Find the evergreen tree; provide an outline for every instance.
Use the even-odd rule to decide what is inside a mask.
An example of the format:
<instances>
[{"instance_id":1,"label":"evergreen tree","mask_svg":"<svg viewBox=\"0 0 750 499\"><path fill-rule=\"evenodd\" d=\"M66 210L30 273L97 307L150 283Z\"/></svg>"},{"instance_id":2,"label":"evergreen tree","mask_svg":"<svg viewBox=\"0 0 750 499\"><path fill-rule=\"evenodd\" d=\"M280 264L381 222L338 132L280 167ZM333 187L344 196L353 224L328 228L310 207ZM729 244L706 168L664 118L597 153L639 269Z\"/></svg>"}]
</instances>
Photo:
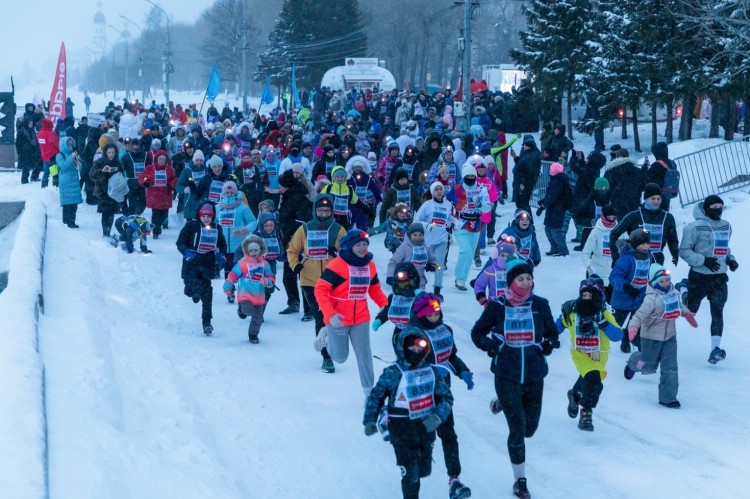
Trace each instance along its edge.
<instances>
[{"instance_id":1,"label":"evergreen tree","mask_svg":"<svg viewBox=\"0 0 750 499\"><path fill-rule=\"evenodd\" d=\"M290 83L292 63L296 64L297 84L301 87L311 88L319 86L323 75L329 68L342 65L345 57L355 57L367 55L367 39L363 30L364 20L359 7L358 0L330 0L324 3L307 0L285 0L278 18L269 37L266 51L261 55L256 79L263 80L268 76L272 76L272 81L276 86Z\"/></svg>"}]
</instances>

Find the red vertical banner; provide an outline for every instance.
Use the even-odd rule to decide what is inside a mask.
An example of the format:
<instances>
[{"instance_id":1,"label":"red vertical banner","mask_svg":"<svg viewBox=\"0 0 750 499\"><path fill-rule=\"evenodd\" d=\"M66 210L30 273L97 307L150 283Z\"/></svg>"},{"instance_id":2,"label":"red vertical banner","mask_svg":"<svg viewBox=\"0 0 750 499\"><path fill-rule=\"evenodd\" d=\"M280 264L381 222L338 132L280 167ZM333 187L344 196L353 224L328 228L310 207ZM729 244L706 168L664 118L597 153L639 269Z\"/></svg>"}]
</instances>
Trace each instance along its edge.
<instances>
[{"instance_id":1,"label":"red vertical banner","mask_svg":"<svg viewBox=\"0 0 750 499\"><path fill-rule=\"evenodd\" d=\"M62 42L57 63L55 70L55 75L52 89L48 105L49 107L49 118L54 124L58 118L64 118L66 113L66 86L67 82L66 59L66 55L64 43Z\"/></svg>"}]
</instances>

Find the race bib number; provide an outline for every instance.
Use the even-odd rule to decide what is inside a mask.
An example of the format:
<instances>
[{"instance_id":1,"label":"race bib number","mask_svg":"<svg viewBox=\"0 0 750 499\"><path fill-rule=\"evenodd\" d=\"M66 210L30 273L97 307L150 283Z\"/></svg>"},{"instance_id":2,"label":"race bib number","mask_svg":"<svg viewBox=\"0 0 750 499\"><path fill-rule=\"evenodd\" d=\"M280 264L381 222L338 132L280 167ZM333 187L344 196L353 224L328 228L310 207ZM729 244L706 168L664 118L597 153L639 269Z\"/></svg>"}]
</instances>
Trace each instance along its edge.
<instances>
[{"instance_id":1,"label":"race bib number","mask_svg":"<svg viewBox=\"0 0 750 499\"><path fill-rule=\"evenodd\" d=\"M443 227L447 225L449 217L448 207L434 205L432 213L431 223L437 226Z\"/></svg>"},{"instance_id":2,"label":"race bib number","mask_svg":"<svg viewBox=\"0 0 750 499\"><path fill-rule=\"evenodd\" d=\"M649 251L652 253L660 253L662 248L663 230L663 225L659 224L648 224L644 223L643 228L649 231Z\"/></svg>"},{"instance_id":3,"label":"race bib number","mask_svg":"<svg viewBox=\"0 0 750 499\"><path fill-rule=\"evenodd\" d=\"M279 242L277 238L265 238L264 241L266 245L267 252L265 258L268 260L275 260L280 254L280 246Z\"/></svg>"},{"instance_id":4,"label":"race bib number","mask_svg":"<svg viewBox=\"0 0 750 499\"><path fill-rule=\"evenodd\" d=\"M403 373L405 380L405 392L408 406L410 420L419 419L426 415L431 414L434 409L434 398L435 376L431 367L426 367L421 369L409 370Z\"/></svg>"},{"instance_id":5,"label":"race bib number","mask_svg":"<svg viewBox=\"0 0 750 499\"><path fill-rule=\"evenodd\" d=\"M494 278L495 280L495 296L499 297L504 295L507 284L506 272L504 271L496 270Z\"/></svg>"},{"instance_id":6,"label":"race bib number","mask_svg":"<svg viewBox=\"0 0 750 499\"><path fill-rule=\"evenodd\" d=\"M370 276L369 265L361 267L353 266L349 265L349 289L348 298L354 300L363 300L367 298L367 292L369 288L370 280Z\"/></svg>"},{"instance_id":7,"label":"race bib number","mask_svg":"<svg viewBox=\"0 0 750 499\"><path fill-rule=\"evenodd\" d=\"M227 209L226 208L219 211L219 224L225 227L230 227L234 226L235 220L236 210L235 208Z\"/></svg>"},{"instance_id":8,"label":"race bib number","mask_svg":"<svg viewBox=\"0 0 750 499\"><path fill-rule=\"evenodd\" d=\"M197 253L206 254L212 252L216 249L217 245L218 237L218 229L214 229L203 227L202 226L197 249Z\"/></svg>"},{"instance_id":9,"label":"race bib number","mask_svg":"<svg viewBox=\"0 0 750 499\"><path fill-rule=\"evenodd\" d=\"M635 269L633 278L631 281L631 285L634 287L641 288L646 286L648 282L648 272L650 264L650 260L647 259L643 260L635 259Z\"/></svg>"},{"instance_id":10,"label":"race bib number","mask_svg":"<svg viewBox=\"0 0 750 499\"><path fill-rule=\"evenodd\" d=\"M600 343L600 331L596 328L592 328L590 333L583 333L579 327L580 323L579 317L576 315L575 330L575 349L588 354L592 354L599 351Z\"/></svg>"},{"instance_id":11,"label":"race bib number","mask_svg":"<svg viewBox=\"0 0 750 499\"><path fill-rule=\"evenodd\" d=\"M388 311L388 319L396 326L402 328L406 327L409 323L411 308L416 297L409 297L397 295L393 295L392 301Z\"/></svg>"},{"instance_id":12,"label":"race bib number","mask_svg":"<svg viewBox=\"0 0 750 499\"><path fill-rule=\"evenodd\" d=\"M205 171L194 171L193 170L192 175L193 180L196 184L200 182L201 180L205 175Z\"/></svg>"},{"instance_id":13,"label":"race bib number","mask_svg":"<svg viewBox=\"0 0 750 499\"><path fill-rule=\"evenodd\" d=\"M348 201L347 197L341 196L336 196L334 201L334 205L333 209L334 215L338 215L340 216L348 214Z\"/></svg>"},{"instance_id":14,"label":"race bib number","mask_svg":"<svg viewBox=\"0 0 750 499\"><path fill-rule=\"evenodd\" d=\"M425 332L428 336L435 356L435 363L442 365L447 366L451 354L453 349L453 337L449 330L443 325L441 325L436 328L431 330L425 330Z\"/></svg>"},{"instance_id":15,"label":"race bib number","mask_svg":"<svg viewBox=\"0 0 750 499\"><path fill-rule=\"evenodd\" d=\"M145 169L145 162L134 162L134 172L136 176L140 175Z\"/></svg>"},{"instance_id":16,"label":"race bib number","mask_svg":"<svg viewBox=\"0 0 750 499\"><path fill-rule=\"evenodd\" d=\"M721 230L712 230L713 234L713 246L712 255L714 258L725 259L728 255L729 249L729 245L730 233L729 229L725 229Z\"/></svg>"},{"instance_id":17,"label":"race bib number","mask_svg":"<svg viewBox=\"0 0 750 499\"><path fill-rule=\"evenodd\" d=\"M215 180L211 182L209 189L208 196L209 200L217 204L220 200L224 182Z\"/></svg>"},{"instance_id":18,"label":"race bib number","mask_svg":"<svg viewBox=\"0 0 750 499\"><path fill-rule=\"evenodd\" d=\"M413 246L412 251L412 258L411 262L415 267L420 268L424 268L428 261L428 256L426 246L422 245L420 246Z\"/></svg>"},{"instance_id":19,"label":"race bib number","mask_svg":"<svg viewBox=\"0 0 750 499\"><path fill-rule=\"evenodd\" d=\"M396 199L397 203L402 203L406 204L409 209L411 206L411 189L401 190L397 189L396 194Z\"/></svg>"},{"instance_id":20,"label":"race bib number","mask_svg":"<svg viewBox=\"0 0 750 499\"><path fill-rule=\"evenodd\" d=\"M681 313L680 306L679 295L676 289L672 288L671 291L661 296L663 302L664 308L661 318L667 320L674 320L680 317Z\"/></svg>"},{"instance_id":21,"label":"race bib number","mask_svg":"<svg viewBox=\"0 0 750 499\"><path fill-rule=\"evenodd\" d=\"M528 260L530 258L530 254L532 245L532 236L527 236L529 237L524 237L519 239L520 244L520 248L518 251L518 255L524 259Z\"/></svg>"},{"instance_id":22,"label":"race bib number","mask_svg":"<svg viewBox=\"0 0 750 499\"><path fill-rule=\"evenodd\" d=\"M602 234L601 247L601 256L611 257L610 235L611 234L607 233Z\"/></svg>"},{"instance_id":23,"label":"race bib number","mask_svg":"<svg viewBox=\"0 0 750 499\"><path fill-rule=\"evenodd\" d=\"M155 170L154 177L154 187L167 187L167 174L166 170Z\"/></svg>"},{"instance_id":24,"label":"race bib number","mask_svg":"<svg viewBox=\"0 0 750 499\"><path fill-rule=\"evenodd\" d=\"M504 323L504 332L506 344L511 347L518 348L533 345L535 338L533 318L531 307L530 305L524 305L515 307L506 307L506 313Z\"/></svg>"},{"instance_id":25,"label":"race bib number","mask_svg":"<svg viewBox=\"0 0 750 499\"><path fill-rule=\"evenodd\" d=\"M322 230L316 230L314 231L310 230L307 235L307 245L308 249L307 254L310 259L317 260L326 260L328 257L328 231Z\"/></svg>"}]
</instances>

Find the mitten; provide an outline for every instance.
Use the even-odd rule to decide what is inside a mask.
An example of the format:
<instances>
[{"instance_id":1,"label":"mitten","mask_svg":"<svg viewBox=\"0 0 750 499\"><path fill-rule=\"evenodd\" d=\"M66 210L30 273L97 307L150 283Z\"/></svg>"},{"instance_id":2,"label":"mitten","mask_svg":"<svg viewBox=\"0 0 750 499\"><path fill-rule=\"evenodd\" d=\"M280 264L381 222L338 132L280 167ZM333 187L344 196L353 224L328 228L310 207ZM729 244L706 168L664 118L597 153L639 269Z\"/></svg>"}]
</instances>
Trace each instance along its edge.
<instances>
[{"instance_id":1,"label":"mitten","mask_svg":"<svg viewBox=\"0 0 750 499\"><path fill-rule=\"evenodd\" d=\"M221 266L223 266L225 265L227 260L225 255L223 253L219 253L217 254L216 255L216 263Z\"/></svg>"},{"instance_id":2,"label":"mitten","mask_svg":"<svg viewBox=\"0 0 750 499\"><path fill-rule=\"evenodd\" d=\"M334 314L330 319L329 321L332 326L336 328L341 328L345 326L342 321L343 316L340 314Z\"/></svg>"},{"instance_id":3,"label":"mitten","mask_svg":"<svg viewBox=\"0 0 750 499\"><path fill-rule=\"evenodd\" d=\"M147 178L146 177L143 181L143 187L149 187L150 183L150 180Z\"/></svg>"},{"instance_id":4,"label":"mitten","mask_svg":"<svg viewBox=\"0 0 750 499\"><path fill-rule=\"evenodd\" d=\"M364 432L366 436L371 436L378 432L376 423L372 422L368 422L364 424Z\"/></svg>"},{"instance_id":5,"label":"mitten","mask_svg":"<svg viewBox=\"0 0 750 499\"><path fill-rule=\"evenodd\" d=\"M328 250L328 254L331 258L335 258L337 256L337 252L335 248L329 248Z\"/></svg>"},{"instance_id":6,"label":"mitten","mask_svg":"<svg viewBox=\"0 0 750 499\"><path fill-rule=\"evenodd\" d=\"M736 271L739 266L738 262L736 260L732 259L728 259L726 263L729 270L733 272Z\"/></svg>"},{"instance_id":7,"label":"mitten","mask_svg":"<svg viewBox=\"0 0 750 499\"><path fill-rule=\"evenodd\" d=\"M392 286L393 286L394 280L392 276L391 277L387 277L386 282L387 285Z\"/></svg>"},{"instance_id":8,"label":"mitten","mask_svg":"<svg viewBox=\"0 0 750 499\"><path fill-rule=\"evenodd\" d=\"M375 319L372 324L372 330L374 331L378 331L382 324L382 321L378 319Z\"/></svg>"},{"instance_id":9,"label":"mitten","mask_svg":"<svg viewBox=\"0 0 750 499\"><path fill-rule=\"evenodd\" d=\"M697 328L698 324L695 318L695 313L691 312L685 312L681 314L693 328Z\"/></svg>"},{"instance_id":10,"label":"mitten","mask_svg":"<svg viewBox=\"0 0 750 499\"><path fill-rule=\"evenodd\" d=\"M304 267L305 266L301 263L299 263L293 268L293 272L296 274L300 274Z\"/></svg>"},{"instance_id":11,"label":"mitten","mask_svg":"<svg viewBox=\"0 0 750 499\"><path fill-rule=\"evenodd\" d=\"M634 298L639 296L640 292L639 288L636 288L629 283L625 283L623 286L623 291L627 294Z\"/></svg>"},{"instance_id":12,"label":"mitten","mask_svg":"<svg viewBox=\"0 0 750 499\"><path fill-rule=\"evenodd\" d=\"M461 379L466 383L468 390L472 390L474 386L473 378L473 374L469 371L463 371L460 376Z\"/></svg>"},{"instance_id":13,"label":"mitten","mask_svg":"<svg viewBox=\"0 0 750 499\"><path fill-rule=\"evenodd\" d=\"M435 272L440 267L435 264L431 263L427 263L425 267L425 271L430 272Z\"/></svg>"},{"instance_id":14,"label":"mitten","mask_svg":"<svg viewBox=\"0 0 750 499\"><path fill-rule=\"evenodd\" d=\"M717 258L711 257L705 257L704 259L704 263L703 265L711 271L713 272L717 272L720 268L720 264Z\"/></svg>"},{"instance_id":15,"label":"mitten","mask_svg":"<svg viewBox=\"0 0 750 499\"><path fill-rule=\"evenodd\" d=\"M537 267L541 264L541 260L537 260L539 261L534 261L533 263L535 267Z\"/></svg>"},{"instance_id":16,"label":"mitten","mask_svg":"<svg viewBox=\"0 0 750 499\"><path fill-rule=\"evenodd\" d=\"M228 297L231 297L233 295L233 291L230 287L230 289L225 289L223 290L224 294Z\"/></svg>"},{"instance_id":17,"label":"mitten","mask_svg":"<svg viewBox=\"0 0 750 499\"><path fill-rule=\"evenodd\" d=\"M630 326L628 329L628 337L632 342L636 337L638 332L638 328L635 326Z\"/></svg>"},{"instance_id":18,"label":"mitten","mask_svg":"<svg viewBox=\"0 0 750 499\"><path fill-rule=\"evenodd\" d=\"M541 206L535 212L537 216L541 216L544 210L544 208L545 207Z\"/></svg>"},{"instance_id":19,"label":"mitten","mask_svg":"<svg viewBox=\"0 0 750 499\"><path fill-rule=\"evenodd\" d=\"M673 255L672 258L672 262L675 267L678 265L679 257L678 255Z\"/></svg>"},{"instance_id":20,"label":"mitten","mask_svg":"<svg viewBox=\"0 0 750 499\"><path fill-rule=\"evenodd\" d=\"M184 260L188 262L192 262L195 258L197 256L197 252L193 250L187 249L189 250L185 250L184 255Z\"/></svg>"},{"instance_id":21,"label":"mitten","mask_svg":"<svg viewBox=\"0 0 750 499\"><path fill-rule=\"evenodd\" d=\"M478 302L482 307L486 308L489 302L489 300L484 295L480 295L476 297Z\"/></svg>"},{"instance_id":22,"label":"mitten","mask_svg":"<svg viewBox=\"0 0 750 499\"><path fill-rule=\"evenodd\" d=\"M541 344L542 349L543 353L545 356L549 356L555 348L559 348L559 345L560 347L559 341L553 342L548 339L544 339Z\"/></svg>"},{"instance_id":23,"label":"mitten","mask_svg":"<svg viewBox=\"0 0 750 499\"><path fill-rule=\"evenodd\" d=\"M435 414L431 414L421 418L427 432L431 432L435 431L442 422L439 416Z\"/></svg>"}]
</instances>

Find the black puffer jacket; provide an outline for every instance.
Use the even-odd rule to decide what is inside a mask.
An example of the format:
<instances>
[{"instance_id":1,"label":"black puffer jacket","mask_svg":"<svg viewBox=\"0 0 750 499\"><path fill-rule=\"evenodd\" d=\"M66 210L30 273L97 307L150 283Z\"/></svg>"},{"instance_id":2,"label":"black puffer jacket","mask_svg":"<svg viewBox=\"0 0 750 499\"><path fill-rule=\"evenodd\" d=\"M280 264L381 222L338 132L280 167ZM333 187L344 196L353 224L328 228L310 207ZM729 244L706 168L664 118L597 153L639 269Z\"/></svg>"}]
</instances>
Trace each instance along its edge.
<instances>
[{"instance_id":1,"label":"black puffer jacket","mask_svg":"<svg viewBox=\"0 0 750 499\"><path fill-rule=\"evenodd\" d=\"M607 170L604 176L609 182L612 199L612 205L616 212L618 220L621 220L630 212L638 209L641 199L641 195L646 184L646 174L639 168L635 164L633 159L627 157L615 159L607 165Z\"/></svg>"},{"instance_id":2,"label":"black puffer jacket","mask_svg":"<svg viewBox=\"0 0 750 499\"><path fill-rule=\"evenodd\" d=\"M301 182L297 181L281 194L279 213L280 220L279 225L282 235L282 245L286 248L295 232L302 222L308 221L312 218L311 213L311 205L308 196L308 190Z\"/></svg>"}]
</instances>

